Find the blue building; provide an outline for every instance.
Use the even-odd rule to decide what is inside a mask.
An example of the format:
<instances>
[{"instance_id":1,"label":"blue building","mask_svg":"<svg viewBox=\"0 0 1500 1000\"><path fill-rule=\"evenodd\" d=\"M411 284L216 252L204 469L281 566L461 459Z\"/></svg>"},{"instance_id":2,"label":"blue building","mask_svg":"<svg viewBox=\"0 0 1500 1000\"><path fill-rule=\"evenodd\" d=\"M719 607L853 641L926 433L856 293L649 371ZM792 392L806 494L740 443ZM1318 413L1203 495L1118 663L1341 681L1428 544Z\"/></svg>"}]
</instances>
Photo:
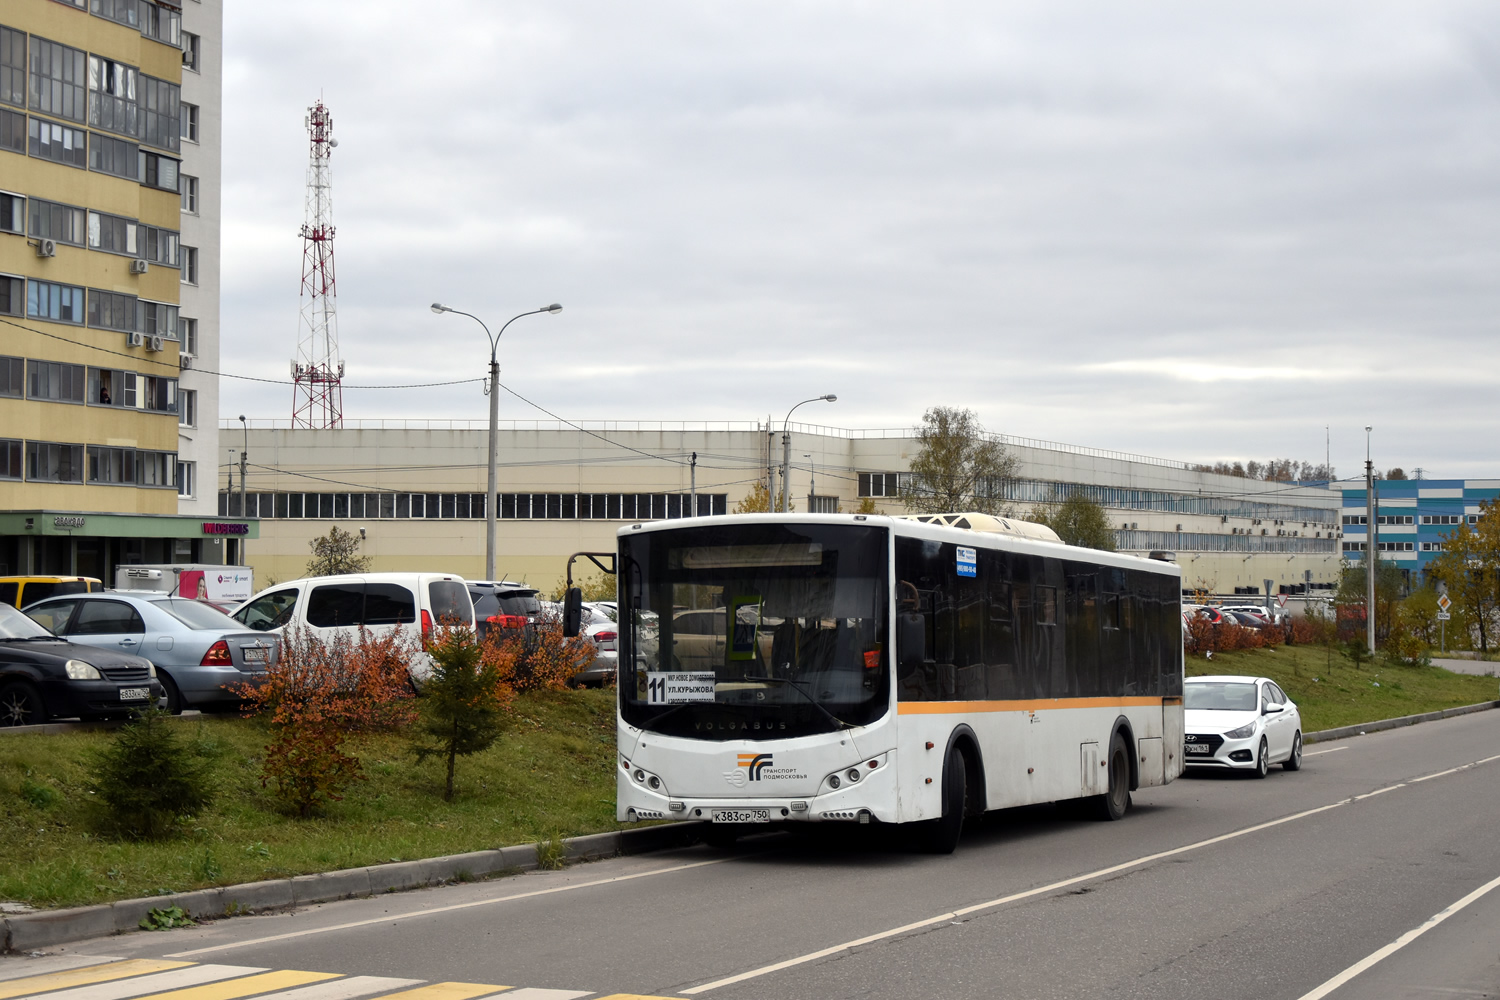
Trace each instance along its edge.
<instances>
[{"instance_id":1,"label":"blue building","mask_svg":"<svg viewBox=\"0 0 1500 1000\"><path fill-rule=\"evenodd\" d=\"M1500 480L1381 480L1376 482L1376 543L1381 558L1391 561L1407 573L1409 583L1419 584L1432 560L1442 552L1445 539L1462 524L1476 524L1482 503L1500 497ZM1352 564L1361 564L1368 546L1367 495L1362 482L1355 486L1342 486L1342 556Z\"/></svg>"}]
</instances>

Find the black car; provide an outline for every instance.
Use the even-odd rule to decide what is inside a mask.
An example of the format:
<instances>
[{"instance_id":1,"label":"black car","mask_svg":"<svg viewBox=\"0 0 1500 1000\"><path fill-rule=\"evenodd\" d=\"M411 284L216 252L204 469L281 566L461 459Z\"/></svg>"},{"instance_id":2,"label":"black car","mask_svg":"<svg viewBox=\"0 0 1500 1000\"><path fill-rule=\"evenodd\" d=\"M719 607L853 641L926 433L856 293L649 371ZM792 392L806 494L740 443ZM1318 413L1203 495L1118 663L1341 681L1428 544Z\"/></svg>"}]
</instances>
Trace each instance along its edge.
<instances>
[{"instance_id":1,"label":"black car","mask_svg":"<svg viewBox=\"0 0 1500 1000\"><path fill-rule=\"evenodd\" d=\"M164 692L151 661L130 654L67 642L9 605L0 605L0 726L37 725L53 718L92 719L127 716L134 710L154 705Z\"/></svg>"},{"instance_id":2,"label":"black car","mask_svg":"<svg viewBox=\"0 0 1500 1000\"><path fill-rule=\"evenodd\" d=\"M534 634L534 626L542 610L537 590L512 581L467 581L466 583L474 608L477 636L482 642L491 626L507 631L514 630L529 637Z\"/></svg>"}]
</instances>

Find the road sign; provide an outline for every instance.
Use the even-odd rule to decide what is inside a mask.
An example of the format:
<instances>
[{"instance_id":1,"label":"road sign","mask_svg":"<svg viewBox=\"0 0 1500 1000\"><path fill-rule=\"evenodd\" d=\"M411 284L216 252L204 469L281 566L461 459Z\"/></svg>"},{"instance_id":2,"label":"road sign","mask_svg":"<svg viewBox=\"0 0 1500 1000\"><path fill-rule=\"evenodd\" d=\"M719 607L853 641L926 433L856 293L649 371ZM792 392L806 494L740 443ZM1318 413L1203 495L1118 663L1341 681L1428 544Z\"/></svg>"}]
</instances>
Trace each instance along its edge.
<instances>
[{"instance_id":1,"label":"road sign","mask_svg":"<svg viewBox=\"0 0 1500 1000\"><path fill-rule=\"evenodd\" d=\"M1451 602L1446 593L1439 596L1437 601L1439 608L1446 613L1451 605Z\"/></svg>"},{"instance_id":2,"label":"road sign","mask_svg":"<svg viewBox=\"0 0 1500 1000\"><path fill-rule=\"evenodd\" d=\"M1448 612L1444 611L1437 613L1436 619L1440 621L1445 621L1450 620L1451 616Z\"/></svg>"},{"instance_id":3,"label":"road sign","mask_svg":"<svg viewBox=\"0 0 1500 1000\"><path fill-rule=\"evenodd\" d=\"M1276 601L1279 608L1285 608L1288 599L1286 595L1277 595Z\"/></svg>"}]
</instances>

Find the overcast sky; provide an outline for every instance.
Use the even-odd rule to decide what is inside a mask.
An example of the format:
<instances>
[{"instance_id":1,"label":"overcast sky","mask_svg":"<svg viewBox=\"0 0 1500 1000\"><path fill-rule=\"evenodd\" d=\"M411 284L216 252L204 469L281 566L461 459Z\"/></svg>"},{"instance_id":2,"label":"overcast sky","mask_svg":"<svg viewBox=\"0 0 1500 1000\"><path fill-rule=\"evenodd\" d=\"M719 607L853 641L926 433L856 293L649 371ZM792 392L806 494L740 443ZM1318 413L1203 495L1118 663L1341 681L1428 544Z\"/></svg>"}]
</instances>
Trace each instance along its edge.
<instances>
[{"instance_id":1,"label":"overcast sky","mask_svg":"<svg viewBox=\"0 0 1500 1000\"><path fill-rule=\"evenodd\" d=\"M1322 461L1329 426L1334 464L1343 476L1362 472L1365 424L1373 424L1377 466L1424 467L1429 477L1500 476L1500 247L1500 8L1484 3L900 3L506 2L475 0L226 3L223 369L284 380L296 347L307 148L304 109L322 95L341 141L333 160L340 346L351 385L480 377L488 348L472 320L429 312L436 299L499 323L555 300L566 310L515 322L501 343L502 381L568 419L780 420L797 400L832 391L840 400L803 406L797 418L849 427L912 426L932 404L971 406L993 431L1197 461L1281 457ZM455 389L345 390L345 416L486 417L486 401L477 385ZM225 380L223 416L289 417L292 388ZM546 416L502 395L502 419Z\"/></svg>"}]
</instances>

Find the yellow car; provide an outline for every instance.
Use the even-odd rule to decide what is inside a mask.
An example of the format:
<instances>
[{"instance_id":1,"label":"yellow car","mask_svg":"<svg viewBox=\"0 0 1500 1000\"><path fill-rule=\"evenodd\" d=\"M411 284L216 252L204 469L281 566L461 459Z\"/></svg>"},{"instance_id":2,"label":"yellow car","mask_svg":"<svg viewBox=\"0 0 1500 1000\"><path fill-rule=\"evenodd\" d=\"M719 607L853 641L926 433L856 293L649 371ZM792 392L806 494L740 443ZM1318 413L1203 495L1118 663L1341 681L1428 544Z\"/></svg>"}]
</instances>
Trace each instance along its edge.
<instances>
[{"instance_id":1,"label":"yellow car","mask_svg":"<svg viewBox=\"0 0 1500 1000\"><path fill-rule=\"evenodd\" d=\"M105 589L99 578L72 576L37 576L10 576L0 577L0 602L19 608L50 597L82 593L97 592Z\"/></svg>"}]
</instances>

